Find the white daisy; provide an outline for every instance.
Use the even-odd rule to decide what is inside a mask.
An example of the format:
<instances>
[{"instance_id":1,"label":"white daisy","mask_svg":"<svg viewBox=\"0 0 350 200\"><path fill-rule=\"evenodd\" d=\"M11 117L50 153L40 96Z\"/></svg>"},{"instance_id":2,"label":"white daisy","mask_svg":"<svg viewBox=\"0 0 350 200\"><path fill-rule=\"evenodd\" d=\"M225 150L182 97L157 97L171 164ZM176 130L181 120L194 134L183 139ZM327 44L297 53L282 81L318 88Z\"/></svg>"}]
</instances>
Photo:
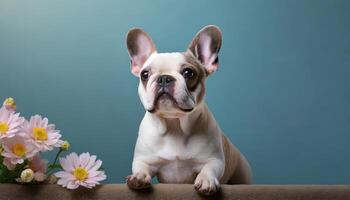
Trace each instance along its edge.
<instances>
[{"instance_id":1,"label":"white daisy","mask_svg":"<svg viewBox=\"0 0 350 200\"><path fill-rule=\"evenodd\" d=\"M5 107L1 107L0 110L0 139L12 137L21 132L21 127L25 120L24 118L19 116L20 114L7 109Z\"/></svg>"},{"instance_id":2,"label":"white daisy","mask_svg":"<svg viewBox=\"0 0 350 200\"><path fill-rule=\"evenodd\" d=\"M37 150L42 152L46 151L51 150L55 147L59 147L60 146L59 139L61 138L61 134L59 134L59 130L56 130L54 124L48 124L48 120L47 118L43 118L39 115L36 115L31 117L29 122L24 123L23 127L23 131L24 131L28 139L33 142L37 149Z\"/></svg>"},{"instance_id":3,"label":"white daisy","mask_svg":"<svg viewBox=\"0 0 350 200\"><path fill-rule=\"evenodd\" d=\"M96 156L88 153L83 153L79 156L75 153L71 153L64 158L60 158L60 163L64 171L56 172L55 174L59 179L57 183L58 184L69 189L75 189L81 186L88 188L91 188L97 185L101 181L105 180L106 176L104 171L98 171L102 164L102 160L96 160Z\"/></svg>"},{"instance_id":4,"label":"white daisy","mask_svg":"<svg viewBox=\"0 0 350 200\"><path fill-rule=\"evenodd\" d=\"M16 135L10 138L4 138L2 141L3 152L0 154L5 157L4 162L10 162L4 165L9 166L10 166L10 164L14 165L23 163L25 159L32 158L37 152L34 145L23 137L19 135Z\"/></svg>"}]
</instances>

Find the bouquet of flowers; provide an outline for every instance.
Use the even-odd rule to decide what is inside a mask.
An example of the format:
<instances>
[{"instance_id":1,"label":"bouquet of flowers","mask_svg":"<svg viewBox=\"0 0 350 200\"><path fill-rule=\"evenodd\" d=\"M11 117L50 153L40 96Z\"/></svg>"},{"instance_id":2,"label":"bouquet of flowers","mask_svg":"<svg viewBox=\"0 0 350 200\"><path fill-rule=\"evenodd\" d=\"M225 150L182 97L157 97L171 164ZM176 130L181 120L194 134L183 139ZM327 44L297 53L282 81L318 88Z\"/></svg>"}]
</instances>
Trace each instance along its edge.
<instances>
[{"instance_id":1,"label":"bouquet of flowers","mask_svg":"<svg viewBox=\"0 0 350 200\"><path fill-rule=\"evenodd\" d=\"M57 130L54 124L49 124L48 119L38 115L32 116L28 121L18 113L16 113L16 105L13 98L7 98L4 102L0 109L0 183L19 183L23 184L56 183L68 189L75 189L81 186L91 188L95 186L106 179L105 171L101 170L102 161L97 159L95 155L91 155L88 153L83 153L79 155L72 153L68 155L64 158L60 158L61 153L68 150L70 146L69 142L61 140L61 135L59 130ZM42 158L41 154L48 151L52 151L58 149L57 153L52 163Z\"/></svg>"}]
</instances>

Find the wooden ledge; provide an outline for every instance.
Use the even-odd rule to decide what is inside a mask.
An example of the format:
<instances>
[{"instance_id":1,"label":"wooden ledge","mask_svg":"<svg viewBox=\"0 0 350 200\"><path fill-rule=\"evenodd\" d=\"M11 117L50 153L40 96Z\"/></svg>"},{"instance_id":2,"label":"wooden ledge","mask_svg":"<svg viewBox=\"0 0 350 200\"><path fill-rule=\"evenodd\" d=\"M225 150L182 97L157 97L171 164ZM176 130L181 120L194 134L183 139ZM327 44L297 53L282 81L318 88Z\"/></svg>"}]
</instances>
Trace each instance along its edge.
<instances>
[{"instance_id":1,"label":"wooden ledge","mask_svg":"<svg viewBox=\"0 0 350 200\"><path fill-rule=\"evenodd\" d=\"M193 185L179 184L155 184L151 189L138 191L131 190L124 184L107 184L99 186L91 190L81 188L73 191L62 188L57 185L30 185L0 184L0 200L21 200L19 199L34 200L71 200L82 199L86 200L99 199L127 200L138 199L213 199L262 200L312 200L324 200L328 199L337 200L350 200L350 185L222 185L220 192L210 197L206 197L198 194L194 189Z\"/></svg>"}]
</instances>

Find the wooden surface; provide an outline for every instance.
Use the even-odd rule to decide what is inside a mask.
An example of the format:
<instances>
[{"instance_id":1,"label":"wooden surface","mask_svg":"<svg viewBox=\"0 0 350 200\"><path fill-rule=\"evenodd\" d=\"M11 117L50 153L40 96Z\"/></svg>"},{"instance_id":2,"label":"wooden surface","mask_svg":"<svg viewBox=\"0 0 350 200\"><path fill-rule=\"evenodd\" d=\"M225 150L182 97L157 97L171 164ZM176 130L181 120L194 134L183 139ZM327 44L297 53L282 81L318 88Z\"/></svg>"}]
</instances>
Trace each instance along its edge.
<instances>
[{"instance_id":1,"label":"wooden surface","mask_svg":"<svg viewBox=\"0 0 350 200\"><path fill-rule=\"evenodd\" d=\"M323 200L329 199L336 200L350 200L350 185L223 185L220 192L213 196L207 197L197 194L192 185L184 185L160 184L154 185L151 189L139 191L132 191L123 184L108 184L99 186L91 190L81 188L74 191L68 190L56 185L29 185L31 186L8 184L0 184L0 200L6 200L17 199L59 200L82 199L86 200L95 199L113 199L117 200L148 199L226 199L249 200L272 200L277 199L282 200L310 200L308 199Z\"/></svg>"}]
</instances>

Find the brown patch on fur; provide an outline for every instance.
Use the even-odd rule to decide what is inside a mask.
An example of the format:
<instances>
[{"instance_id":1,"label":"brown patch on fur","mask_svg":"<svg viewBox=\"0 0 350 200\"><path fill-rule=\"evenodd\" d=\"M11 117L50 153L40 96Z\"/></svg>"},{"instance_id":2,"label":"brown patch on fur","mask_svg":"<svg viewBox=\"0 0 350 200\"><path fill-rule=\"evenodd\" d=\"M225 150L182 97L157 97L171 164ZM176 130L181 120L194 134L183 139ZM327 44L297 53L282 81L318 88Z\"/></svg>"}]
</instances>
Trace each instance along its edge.
<instances>
[{"instance_id":1,"label":"brown patch on fur","mask_svg":"<svg viewBox=\"0 0 350 200\"><path fill-rule=\"evenodd\" d=\"M222 134L222 142L225 158L225 168L224 173L220 181L220 183L225 184L250 184L251 182L251 172L250 167L247 161L243 155L240 152L231 142L226 136Z\"/></svg>"},{"instance_id":2,"label":"brown patch on fur","mask_svg":"<svg viewBox=\"0 0 350 200\"><path fill-rule=\"evenodd\" d=\"M194 84L188 85L187 86L190 91L194 91L197 87L199 84L204 82L207 76L207 74L204 68L204 67L196 57L189 51L183 53L187 65L184 65L183 68L188 67L188 65L196 72L197 78L196 76L196 81ZM188 84L187 81L186 84Z\"/></svg>"},{"instance_id":3,"label":"brown patch on fur","mask_svg":"<svg viewBox=\"0 0 350 200\"><path fill-rule=\"evenodd\" d=\"M203 83L201 84L202 88L200 92L197 97L197 104L203 101L205 93L205 84Z\"/></svg>"},{"instance_id":4,"label":"brown patch on fur","mask_svg":"<svg viewBox=\"0 0 350 200\"><path fill-rule=\"evenodd\" d=\"M225 157L225 168L224 173L220 181L220 183L228 183L228 182L233 175L238 164L239 158L240 157L238 149L236 149L225 135L221 135L222 139L222 143Z\"/></svg>"},{"instance_id":5,"label":"brown patch on fur","mask_svg":"<svg viewBox=\"0 0 350 200\"><path fill-rule=\"evenodd\" d=\"M183 52L187 65L182 67L188 67L188 65L193 69L196 73L196 78L195 83L191 83L188 81L186 81L187 86L188 90L192 92L196 90L199 85L201 85L201 89L196 99L197 103L201 102L203 100L205 92L205 81L208 75L204 67L200 62L193 54L191 51Z\"/></svg>"}]
</instances>

